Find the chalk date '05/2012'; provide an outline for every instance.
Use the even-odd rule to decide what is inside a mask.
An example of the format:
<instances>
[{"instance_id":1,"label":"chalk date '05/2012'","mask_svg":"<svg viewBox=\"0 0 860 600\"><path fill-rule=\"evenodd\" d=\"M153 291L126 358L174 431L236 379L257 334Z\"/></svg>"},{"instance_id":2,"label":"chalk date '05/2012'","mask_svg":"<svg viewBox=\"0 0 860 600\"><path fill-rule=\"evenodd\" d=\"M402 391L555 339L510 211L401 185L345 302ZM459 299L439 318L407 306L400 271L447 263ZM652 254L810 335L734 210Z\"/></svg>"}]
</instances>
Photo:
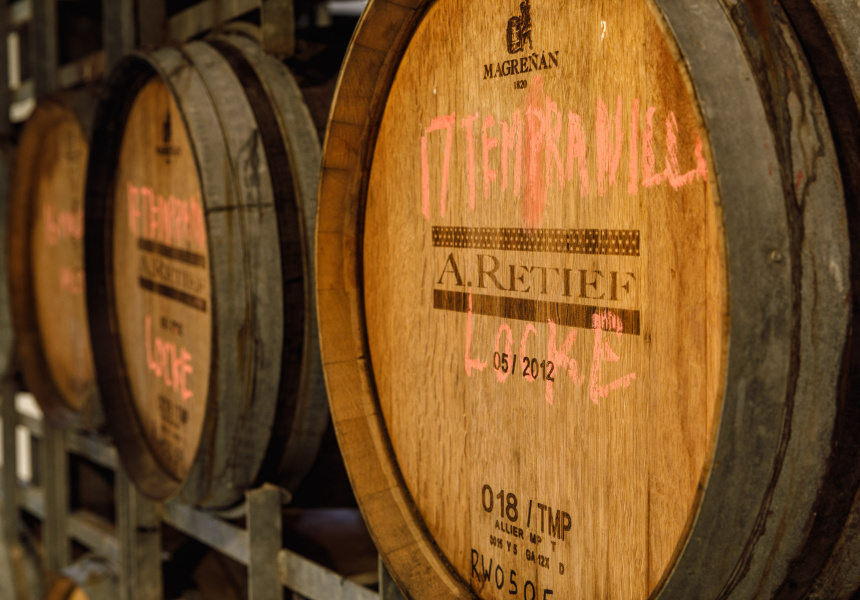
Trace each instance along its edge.
<instances>
[{"instance_id":1,"label":"chalk date '05/2012'","mask_svg":"<svg viewBox=\"0 0 860 600\"><path fill-rule=\"evenodd\" d=\"M522 374L523 378L533 380L542 379L545 381L555 381L554 376L555 366L552 361L542 360L539 363L537 358L525 356L521 357L521 365L518 361L518 355L514 354L512 358L506 353L495 352L493 362L494 368L503 373L519 373L522 366Z\"/></svg>"}]
</instances>

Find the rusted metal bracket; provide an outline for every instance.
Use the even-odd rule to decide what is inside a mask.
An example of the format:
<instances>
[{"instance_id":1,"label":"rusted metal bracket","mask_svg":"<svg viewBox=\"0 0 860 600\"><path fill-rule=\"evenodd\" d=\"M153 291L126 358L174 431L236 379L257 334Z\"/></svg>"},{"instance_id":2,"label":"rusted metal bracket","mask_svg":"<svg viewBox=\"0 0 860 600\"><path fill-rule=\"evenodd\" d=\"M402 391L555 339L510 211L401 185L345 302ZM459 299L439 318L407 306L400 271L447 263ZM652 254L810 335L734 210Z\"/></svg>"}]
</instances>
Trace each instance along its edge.
<instances>
[{"instance_id":1,"label":"rusted metal bracket","mask_svg":"<svg viewBox=\"0 0 860 600\"><path fill-rule=\"evenodd\" d=\"M256 600L280 599L284 588L292 590L294 600L404 600L384 566L380 566L380 589L378 593L321 566L295 552L281 548L281 509L285 494L281 488L269 484L248 492L244 506L247 523L245 528L238 527L210 513L174 501L160 506L140 496L118 462L115 449L100 436L82 432L65 432L65 450L116 472L115 486L117 517L116 526L85 512L68 513L68 507L61 507L67 524L65 545L71 537L117 566L120 600L160 600L163 596L160 560L161 556L160 525L165 522L227 556L249 567L249 598ZM58 507L47 500L48 492L36 484L19 491L16 473L4 469L3 485L4 499L17 498L15 502L3 505L3 531L17 539L18 507L47 522ZM56 436L43 420L16 413L14 403L15 388L13 384L1 406L4 428L14 432L16 424L24 426L39 443L40 452L46 451L45 436ZM15 465L14 433L4 438L13 442L4 446L4 460Z\"/></svg>"}]
</instances>

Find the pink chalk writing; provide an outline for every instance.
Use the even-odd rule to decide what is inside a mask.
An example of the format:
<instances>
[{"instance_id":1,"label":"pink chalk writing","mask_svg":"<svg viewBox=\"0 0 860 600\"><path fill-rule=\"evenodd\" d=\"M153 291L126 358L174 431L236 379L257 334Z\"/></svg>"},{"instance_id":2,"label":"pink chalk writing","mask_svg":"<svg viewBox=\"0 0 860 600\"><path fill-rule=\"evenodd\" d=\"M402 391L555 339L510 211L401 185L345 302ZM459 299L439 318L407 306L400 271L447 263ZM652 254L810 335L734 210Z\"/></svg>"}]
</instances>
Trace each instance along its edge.
<instances>
[{"instance_id":1,"label":"pink chalk writing","mask_svg":"<svg viewBox=\"0 0 860 600\"><path fill-rule=\"evenodd\" d=\"M152 318L148 314L145 318L145 337L147 368L168 387L179 393L182 401L186 402L193 397L193 392L187 388L187 376L193 372L192 361L192 356L185 347L178 348L175 343L162 340L159 336L152 337Z\"/></svg>"},{"instance_id":2,"label":"pink chalk writing","mask_svg":"<svg viewBox=\"0 0 860 600\"><path fill-rule=\"evenodd\" d=\"M574 159L577 162L580 192L580 197L586 197L589 193L589 180L588 165L586 155L586 140L582 128L581 119L579 115L570 111L568 114L568 130L567 128L568 141L565 172L567 181L573 181L573 169Z\"/></svg>"},{"instance_id":3,"label":"pink chalk writing","mask_svg":"<svg viewBox=\"0 0 860 600\"><path fill-rule=\"evenodd\" d=\"M502 192L508 190L509 172L509 162L510 152L514 151L514 174L513 189L516 197L520 196L522 181L522 128L522 111L517 109L511 117L510 123L503 120L501 124L502 136Z\"/></svg>"},{"instance_id":4,"label":"pink chalk writing","mask_svg":"<svg viewBox=\"0 0 860 600\"><path fill-rule=\"evenodd\" d=\"M83 209L71 210L61 210L55 213L55 210L53 206L46 204L42 206L42 214L47 242L50 245L54 246L65 240L81 240L83 237L84 221Z\"/></svg>"},{"instance_id":5,"label":"pink chalk writing","mask_svg":"<svg viewBox=\"0 0 860 600\"><path fill-rule=\"evenodd\" d=\"M426 129L421 141L422 165L422 211L427 219L430 214L430 186L429 171L426 167L427 163L427 134L443 129L447 131L443 161L443 168L440 198L440 208L441 216L445 215L448 182L450 169L450 158L453 141L453 128L455 121L455 114L435 117ZM470 139L472 131L470 126L468 132Z\"/></svg>"},{"instance_id":6,"label":"pink chalk writing","mask_svg":"<svg viewBox=\"0 0 860 600\"><path fill-rule=\"evenodd\" d=\"M542 105L544 99L542 75L538 75L534 78L523 110L526 116L525 131L527 150L525 158L525 168L527 176L527 183L522 201L522 221L529 227L539 227L545 210L548 183L542 175L541 168L546 161L546 172L550 169L549 152L542 152L544 145L551 147L548 134L550 129L548 123L551 118L551 111L555 104L550 105L550 98L546 97L547 103L545 109Z\"/></svg>"},{"instance_id":7,"label":"pink chalk writing","mask_svg":"<svg viewBox=\"0 0 860 600\"><path fill-rule=\"evenodd\" d=\"M610 345L611 333L620 338L623 331L622 319L607 309L592 316L593 343L587 388L590 400L598 405L600 398L607 398L612 392L629 387L636 378L636 372L629 373L603 384L603 365L608 362L618 362L620 358ZM577 336L577 330L569 331L562 345L558 345L558 327L552 320L547 319L548 339L546 356L558 373L566 372L569 379L575 386L582 387L586 380L586 375L581 370L580 362L571 355ZM511 355L514 333L510 324L502 322L495 335L494 357L503 361L501 368L496 364L495 375L498 382L504 384L515 367L508 369L507 360ZM472 357L472 303L470 290L466 328L465 369L468 377L472 377L485 370L487 362ZM539 335L535 324L527 322L520 337L519 354L512 357L515 362L517 357L536 356L528 347L529 338ZM554 404L554 386L559 380L545 377L545 399L548 404ZM537 372L524 369L523 377L528 384L538 380ZM501 342L505 338L504 350L502 355Z\"/></svg>"},{"instance_id":8,"label":"pink chalk writing","mask_svg":"<svg viewBox=\"0 0 860 600\"><path fill-rule=\"evenodd\" d=\"M61 267L59 273L60 290L75 295L79 295L83 294L84 288L84 273L83 269L66 267Z\"/></svg>"},{"instance_id":9,"label":"pink chalk writing","mask_svg":"<svg viewBox=\"0 0 860 600\"><path fill-rule=\"evenodd\" d=\"M152 188L143 186L137 187L128 182L127 193L129 228L133 235L143 237L149 240L162 243L169 246L182 247L188 246L201 252L205 250L206 240L204 216L200 201L194 197L183 199L170 195L166 197L156 194Z\"/></svg>"},{"instance_id":10,"label":"pink chalk writing","mask_svg":"<svg viewBox=\"0 0 860 600\"><path fill-rule=\"evenodd\" d=\"M494 116L490 115L486 117L482 126L482 139L483 177L483 196L486 200L488 196L491 183L496 181L497 177L497 172L490 167L489 157L489 153L493 148L497 147L499 142L498 138L488 136L487 130L495 125L495 121Z\"/></svg>"},{"instance_id":11,"label":"pink chalk writing","mask_svg":"<svg viewBox=\"0 0 860 600\"><path fill-rule=\"evenodd\" d=\"M510 189L522 203L524 222L530 227L538 226L543 215L547 189L556 186L578 185L581 198L594 193L601 197L620 184L622 150L626 139L629 152L626 189L629 195L636 195L639 189L668 184L676 191L695 182L706 180L708 173L701 136L680 138L677 118L673 110L664 111L652 106L645 106L644 121L640 126L640 100L634 97L629 103L630 119L624 119L625 103L619 94L612 110L600 96L596 102L593 138L589 135L580 115L572 110L562 111L550 95L543 93L543 80L538 76L531 82L529 95L523 105L514 110L506 121L493 114L471 113L459 120L458 132L453 129L458 117L455 113L434 117L421 137L421 207L424 218L430 220L433 175L439 176L438 193L439 214L444 217L448 206L448 188L452 173L465 174L468 191L467 209L474 211L477 207L475 188L478 168L483 172L483 199L489 199L497 186L503 194ZM452 147L455 139L465 145L465 152L456 154L466 163L452 170ZM442 154L430 151L430 135L445 130ZM664 148L655 148L655 121L662 118L665 129ZM590 185L589 160L595 165L596 186ZM658 168L658 151L662 151L662 168ZM521 196L523 175L526 181L525 194ZM682 172L682 162L693 167ZM481 144L480 152L475 151L475 144ZM481 123L480 128L474 127L475 120Z\"/></svg>"},{"instance_id":12,"label":"pink chalk writing","mask_svg":"<svg viewBox=\"0 0 860 600\"><path fill-rule=\"evenodd\" d=\"M584 381L585 377L579 373L579 363L570 354L577 337L577 331L574 329L569 332L562 346L558 348L556 344L557 330L557 325L550 319L548 319L549 334L548 349L548 359L554 363L560 370L565 369L571 381L577 386L581 386ZM553 381L546 381L546 400L549 404L553 404Z\"/></svg>"},{"instance_id":13,"label":"pink chalk writing","mask_svg":"<svg viewBox=\"0 0 860 600\"><path fill-rule=\"evenodd\" d=\"M468 297L467 327L466 332L465 359L465 368L467 376L472 377L472 370L483 371L487 364L487 361L481 361L470 358L470 353L472 337L472 299L471 288L469 288Z\"/></svg>"},{"instance_id":14,"label":"pink chalk writing","mask_svg":"<svg viewBox=\"0 0 860 600\"><path fill-rule=\"evenodd\" d=\"M629 160L628 190L628 194L635 195L638 193L638 176L639 160ZM638 122L639 110L639 98L633 98L631 114L631 132L638 132L639 128ZM638 135L629 135L629 156L634 157L638 156Z\"/></svg>"},{"instance_id":15,"label":"pink chalk writing","mask_svg":"<svg viewBox=\"0 0 860 600\"><path fill-rule=\"evenodd\" d=\"M619 378L606 385L601 385L601 370L603 362L618 362L621 358L611 349L608 339L604 339L604 326L615 330L615 335L620 339L623 329L622 320L610 311L592 315L592 324L594 336L593 354L589 387L589 398L597 405L599 397L606 398L610 392L629 385L636 377L636 373L630 373Z\"/></svg>"},{"instance_id":16,"label":"pink chalk writing","mask_svg":"<svg viewBox=\"0 0 860 600\"><path fill-rule=\"evenodd\" d=\"M653 117L656 111L656 107L648 107L646 111L645 127L643 133L643 186L649 188L661 183L665 176L665 172L655 173L656 165L656 160L653 145Z\"/></svg>"},{"instance_id":17,"label":"pink chalk writing","mask_svg":"<svg viewBox=\"0 0 860 600\"><path fill-rule=\"evenodd\" d=\"M603 196L607 189L607 176L610 184L614 184L620 163L623 138L622 129L622 98L618 96L614 122L614 149L611 145L609 129L609 117L608 108L602 98L598 98L597 107L596 129L598 177L597 184L599 194Z\"/></svg>"},{"instance_id":18,"label":"pink chalk writing","mask_svg":"<svg viewBox=\"0 0 860 600\"><path fill-rule=\"evenodd\" d=\"M556 104L547 98L546 146L545 159L546 167L545 172L546 186L549 187L552 183L552 167L554 165L559 184L563 186L564 180L563 161L558 146L558 142L560 138L563 124L563 118Z\"/></svg>"},{"instance_id":19,"label":"pink chalk writing","mask_svg":"<svg viewBox=\"0 0 860 600\"><path fill-rule=\"evenodd\" d=\"M465 129L466 133L467 147L467 165L469 193L469 206L472 211L475 207L475 175L474 152L473 129L473 122L479 118L479 112L472 115L468 115L460 121L460 127Z\"/></svg>"}]
</instances>

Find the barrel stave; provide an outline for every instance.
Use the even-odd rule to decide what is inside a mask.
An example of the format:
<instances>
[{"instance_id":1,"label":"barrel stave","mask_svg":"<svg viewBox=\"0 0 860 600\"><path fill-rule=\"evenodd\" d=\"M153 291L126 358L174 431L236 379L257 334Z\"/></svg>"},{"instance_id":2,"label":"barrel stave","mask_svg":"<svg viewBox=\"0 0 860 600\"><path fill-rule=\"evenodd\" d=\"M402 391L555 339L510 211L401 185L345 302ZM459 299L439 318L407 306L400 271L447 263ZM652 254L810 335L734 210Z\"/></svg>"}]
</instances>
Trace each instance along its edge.
<instances>
[{"instance_id":1,"label":"barrel stave","mask_svg":"<svg viewBox=\"0 0 860 600\"><path fill-rule=\"evenodd\" d=\"M827 474L827 486L821 490L804 550L793 562L790 576L779 591L778 598L846 598L856 594L860 583L860 563L856 561L858 534L858 490L860 486L860 472L856 467L860 447L855 432L858 426L857 395L859 389L860 355L856 350L856 333L852 333L842 363L842 400L839 404ZM780 0L802 44L821 93L838 153L845 192L845 207L851 245L850 288L855 291L845 298L852 312L852 323L857 323L860 313L856 290L860 284L860 262L855 259L860 253L860 220L858 198L860 187L860 153L856 141L860 125L860 61L857 56L860 49L851 35L858 25L856 6L842 0L817 0L811 3L792 0Z\"/></svg>"},{"instance_id":2,"label":"barrel stave","mask_svg":"<svg viewBox=\"0 0 860 600\"><path fill-rule=\"evenodd\" d=\"M279 463L276 470L283 474L281 484L295 492L311 465L308 458L316 455L330 418L325 393L315 314L315 289L305 282L314 281L314 232L320 148L309 111L303 101L300 90L279 64L264 54L259 46L240 36L220 36L210 41L241 75L245 89L259 89L259 95L270 100L251 102L264 136L268 155L282 161L275 167L277 198L293 198L295 202L281 202L278 212L282 255L288 258L282 263L285 297L290 299L285 313L295 319L304 311L314 316L292 326L287 336L282 372L301 373L298 378L283 378L273 434L281 440L270 448L270 461ZM247 67L238 63L241 56L250 57ZM312 399L305 404L298 401L303 398Z\"/></svg>"},{"instance_id":3,"label":"barrel stave","mask_svg":"<svg viewBox=\"0 0 860 600\"><path fill-rule=\"evenodd\" d=\"M843 195L836 155L820 98L796 39L779 7L769 6L754 10L747 4L735 3L731 12L732 20L741 36L745 55L754 68L778 157L779 173L784 191L789 255L771 255L771 261L784 260L791 264L791 322L792 338L783 414L765 422L782 436L775 449L763 457L773 462L754 527L746 535L749 539L739 561L719 597L747 597L774 594L789 573L791 560L801 551L814 511L814 505L824 483L836 410L840 356L844 346L848 315L841 300L847 275L847 240L841 228L844 222Z\"/></svg>"}]
</instances>

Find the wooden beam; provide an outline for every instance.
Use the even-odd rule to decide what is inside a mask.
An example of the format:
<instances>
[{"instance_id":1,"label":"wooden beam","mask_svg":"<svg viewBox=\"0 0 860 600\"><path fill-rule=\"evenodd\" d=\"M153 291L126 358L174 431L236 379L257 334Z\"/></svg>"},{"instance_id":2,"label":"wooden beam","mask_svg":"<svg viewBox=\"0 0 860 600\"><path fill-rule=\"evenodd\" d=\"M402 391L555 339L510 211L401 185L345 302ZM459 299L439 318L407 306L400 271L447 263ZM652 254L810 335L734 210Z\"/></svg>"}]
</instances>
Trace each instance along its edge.
<instances>
[{"instance_id":1,"label":"wooden beam","mask_svg":"<svg viewBox=\"0 0 860 600\"><path fill-rule=\"evenodd\" d=\"M103 24L103 35L106 63L108 71L122 55L134 49L136 45L135 24L135 13L134 0L102 0Z\"/></svg>"},{"instance_id":2,"label":"wooden beam","mask_svg":"<svg viewBox=\"0 0 860 600\"><path fill-rule=\"evenodd\" d=\"M262 0L261 7L261 22L263 47L265 51L281 58L285 58L295 54L295 16L293 0Z\"/></svg>"}]
</instances>

